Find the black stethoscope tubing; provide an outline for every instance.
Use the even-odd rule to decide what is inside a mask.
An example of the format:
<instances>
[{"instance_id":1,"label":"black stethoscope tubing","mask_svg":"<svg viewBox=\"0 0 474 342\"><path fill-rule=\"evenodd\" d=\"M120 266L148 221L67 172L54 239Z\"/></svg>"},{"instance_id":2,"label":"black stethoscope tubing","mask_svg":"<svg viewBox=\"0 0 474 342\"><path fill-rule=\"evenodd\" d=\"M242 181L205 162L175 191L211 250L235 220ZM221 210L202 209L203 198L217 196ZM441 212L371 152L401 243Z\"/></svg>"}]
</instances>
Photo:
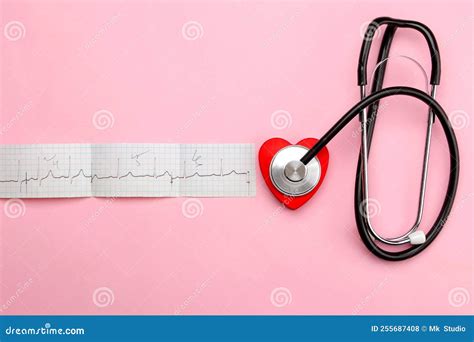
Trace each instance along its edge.
<instances>
[{"instance_id":1,"label":"black stethoscope tubing","mask_svg":"<svg viewBox=\"0 0 474 342\"><path fill-rule=\"evenodd\" d=\"M372 93L356 104L334 124L324 136L300 159L305 165L317 155L319 151L331 141L352 119L361 114L364 109L368 107L367 128L367 137L369 149L372 141L379 101L384 98L397 95L407 96L418 99L428 105L439 121L446 137L450 155L450 170L448 184L444 201L440 211L433 225L426 235L426 241L422 244L413 246L402 251L388 251L380 247L371 234L368 219L360 210L362 204L364 200L362 154L360 154L357 167L354 199L355 215L358 231L363 242L373 254L385 260L396 261L403 260L415 256L429 246L440 232L445 224L452 208L457 188L459 176L459 151L457 141L453 129L445 112L438 102L432 97L426 93L417 89L405 86L391 87L382 89L386 63L383 63L377 71L372 84ZM358 81L359 86L365 86L367 82L367 63L371 42L376 30L383 24L387 24L379 52L378 62L386 60L397 27L405 27L414 29L422 33L426 39L429 47L432 59L432 66L430 83L434 86L439 84L441 72L439 50L434 36L427 26L417 22L383 17L375 19L368 27L359 58Z\"/></svg>"}]
</instances>

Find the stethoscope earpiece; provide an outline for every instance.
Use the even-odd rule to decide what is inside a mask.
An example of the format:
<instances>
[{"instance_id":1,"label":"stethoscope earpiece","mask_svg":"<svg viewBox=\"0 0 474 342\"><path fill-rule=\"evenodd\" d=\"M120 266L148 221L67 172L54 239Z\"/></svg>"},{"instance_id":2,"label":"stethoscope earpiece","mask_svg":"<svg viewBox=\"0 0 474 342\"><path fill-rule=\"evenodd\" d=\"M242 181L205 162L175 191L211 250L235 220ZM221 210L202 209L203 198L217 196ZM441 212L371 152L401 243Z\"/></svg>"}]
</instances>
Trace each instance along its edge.
<instances>
[{"instance_id":1,"label":"stethoscope earpiece","mask_svg":"<svg viewBox=\"0 0 474 342\"><path fill-rule=\"evenodd\" d=\"M440 80L441 69L439 51L435 37L428 27L418 22L381 17L374 20L368 27L359 57L358 82L361 92L361 100L339 119L333 127L318 140L310 145L307 138L295 145L291 145L283 139L273 138L264 143L259 153L260 165L264 178L274 195L289 208L296 209L308 201L316 192L324 178L326 172L329 156L326 146L351 120L358 116L361 123L361 150L356 175L356 185L354 201L356 223L361 239L369 250L378 257L392 261L404 260L418 254L431 244L446 223L454 202L459 176L459 152L455 135L445 111L435 99L436 88ZM399 95L408 96L422 101L429 107L428 116L428 126L426 136L420 192L417 217L411 228L403 235L392 238L385 238L378 234L370 222L369 205L368 158L378 112L379 102L384 98ZM391 45L397 28L410 28L421 32L427 41L431 53L432 65L430 83L432 88L429 93L406 86L382 88L385 71ZM450 170L448 186L443 204L439 214L432 227L426 234L419 228L422 218L427 179L432 129L436 116L445 133L450 155ZM371 94L366 96L367 74L367 62L372 38L380 25L387 25L382 40L377 63L373 75ZM379 244L395 246L408 244L412 246L402 251L390 251L380 248ZM419 63L407 56L400 56L413 61L421 67ZM269 163L269 156L273 157Z\"/></svg>"},{"instance_id":2,"label":"stethoscope earpiece","mask_svg":"<svg viewBox=\"0 0 474 342\"><path fill-rule=\"evenodd\" d=\"M408 235L409 240L411 245L420 245L426 242L426 236L424 232L420 230L418 230Z\"/></svg>"}]
</instances>

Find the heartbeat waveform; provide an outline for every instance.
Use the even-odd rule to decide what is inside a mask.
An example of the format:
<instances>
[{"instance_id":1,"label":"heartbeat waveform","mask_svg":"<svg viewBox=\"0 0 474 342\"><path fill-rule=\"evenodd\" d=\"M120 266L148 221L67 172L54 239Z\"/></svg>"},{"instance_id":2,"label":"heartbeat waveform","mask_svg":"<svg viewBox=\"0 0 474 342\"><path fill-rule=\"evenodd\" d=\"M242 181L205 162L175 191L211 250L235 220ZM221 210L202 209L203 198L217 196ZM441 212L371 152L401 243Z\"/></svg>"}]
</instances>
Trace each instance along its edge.
<instances>
[{"instance_id":1,"label":"heartbeat waveform","mask_svg":"<svg viewBox=\"0 0 474 342\"><path fill-rule=\"evenodd\" d=\"M117 173L114 175L101 176L95 173L88 174L87 175L82 167L77 173L73 174L71 170L71 156L68 156L68 171L67 175L55 175L53 169L50 168L44 176L40 177L39 156L38 159L36 176L28 176L28 172L25 172L24 178L20 176L21 165L21 161L18 159L18 173L16 179L8 179L0 180L0 183L19 183L20 188L20 192L22 192L22 186L25 185L26 193L28 189L28 183L34 181L39 182L38 186L41 186L42 182L48 179L69 179L71 184L72 184L74 180L80 177L87 179L92 183L96 180L115 179L119 180L130 177L133 178L146 178L159 179L164 177L168 177L171 184L176 180L184 180L193 178L226 177L233 175L241 176L246 175L246 183L250 184L250 171L238 171L234 169L227 172L223 172L223 159L220 160L220 169L219 173L200 173L197 171L190 174L186 174L186 162L184 162L183 175L173 175L171 171L166 170L161 173L157 173L156 164L156 156L154 159L154 166L152 174L136 174L132 171L128 171L124 174L120 174L120 158L117 158Z\"/></svg>"}]
</instances>

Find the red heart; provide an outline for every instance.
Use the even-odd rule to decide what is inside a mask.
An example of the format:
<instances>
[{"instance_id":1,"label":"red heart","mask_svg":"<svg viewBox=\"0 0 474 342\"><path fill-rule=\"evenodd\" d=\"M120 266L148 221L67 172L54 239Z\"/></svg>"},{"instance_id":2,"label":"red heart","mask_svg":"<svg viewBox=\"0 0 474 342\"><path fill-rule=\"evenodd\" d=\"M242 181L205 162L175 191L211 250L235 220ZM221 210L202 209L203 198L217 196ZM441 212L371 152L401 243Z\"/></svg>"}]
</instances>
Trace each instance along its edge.
<instances>
[{"instance_id":1,"label":"red heart","mask_svg":"<svg viewBox=\"0 0 474 342\"><path fill-rule=\"evenodd\" d=\"M327 148L325 147L317 154L321 167L321 175L318 183L314 189L306 195L293 197L281 193L272 183L270 175L270 165L274 155L284 147L291 145L288 141L280 138L273 138L266 141L261 147L259 151L259 163L262 174L267 185L276 198L287 207L294 210L306 203L318 190L322 183L325 177L329 160L329 153ZM306 138L296 144L304 147L311 148L314 144L318 142L318 139L312 138Z\"/></svg>"}]
</instances>

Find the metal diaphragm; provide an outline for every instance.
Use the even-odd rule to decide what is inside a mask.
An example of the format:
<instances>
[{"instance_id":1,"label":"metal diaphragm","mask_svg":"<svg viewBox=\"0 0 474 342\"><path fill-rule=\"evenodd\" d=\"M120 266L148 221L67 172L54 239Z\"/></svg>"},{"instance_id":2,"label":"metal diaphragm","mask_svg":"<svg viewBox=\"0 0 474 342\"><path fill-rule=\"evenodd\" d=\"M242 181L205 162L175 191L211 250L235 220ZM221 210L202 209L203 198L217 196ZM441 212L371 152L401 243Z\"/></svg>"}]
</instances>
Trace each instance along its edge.
<instances>
[{"instance_id":1,"label":"metal diaphragm","mask_svg":"<svg viewBox=\"0 0 474 342\"><path fill-rule=\"evenodd\" d=\"M299 161L308 150L307 148L299 145L291 145L282 149L275 154L270 165L270 175L273 185L282 193L289 196L302 196L310 192L315 188L319 181L321 176L321 166L319 161L316 156L306 165L305 165Z\"/></svg>"}]
</instances>

